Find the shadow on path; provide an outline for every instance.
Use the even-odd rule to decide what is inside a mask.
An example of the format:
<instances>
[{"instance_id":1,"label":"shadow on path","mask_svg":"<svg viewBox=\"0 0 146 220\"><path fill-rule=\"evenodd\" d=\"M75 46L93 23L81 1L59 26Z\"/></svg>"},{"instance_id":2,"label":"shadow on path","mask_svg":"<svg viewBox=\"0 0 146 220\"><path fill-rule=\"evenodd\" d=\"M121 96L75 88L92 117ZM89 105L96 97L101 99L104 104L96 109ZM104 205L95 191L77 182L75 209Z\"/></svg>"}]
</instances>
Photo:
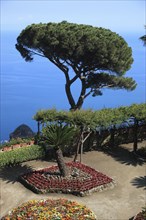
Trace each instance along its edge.
<instances>
[{"instance_id":1,"label":"shadow on path","mask_svg":"<svg viewBox=\"0 0 146 220\"><path fill-rule=\"evenodd\" d=\"M117 146L112 148L110 147L103 147L99 149L98 150L103 152L109 156L113 157L115 160L121 163L126 165L130 165L135 166L140 165L140 166L144 164L144 160L143 162L140 158L138 158L132 153L134 152L131 152L127 149L123 147L119 146Z\"/></svg>"},{"instance_id":2,"label":"shadow on path","mask_svg":"<svg viewBox=\"0 0 146 220\"><path fill-rule=\"evenodd\" d=\"M131 181L132 185L136 187L137 188L144 188L145 191L146 189L146 176L139 176L141 177L137 177L135 178Z\"/></svg>"},{"instance_id":3,"label":"shadow on path","mask_svg":"<svg viewBox=\"0 0 146 220\"><path fill-rule=\"evenodd\" d=\"M1 180L8 182L6 183L10 183L10 182L14 184L16 182L17 182L19 176L25 173L27 173L33 171L32 167L27 165L24 165L18 164L12 167L6 167L0 168L0 179L3 179Z\"/></svg>"}]
</instances>

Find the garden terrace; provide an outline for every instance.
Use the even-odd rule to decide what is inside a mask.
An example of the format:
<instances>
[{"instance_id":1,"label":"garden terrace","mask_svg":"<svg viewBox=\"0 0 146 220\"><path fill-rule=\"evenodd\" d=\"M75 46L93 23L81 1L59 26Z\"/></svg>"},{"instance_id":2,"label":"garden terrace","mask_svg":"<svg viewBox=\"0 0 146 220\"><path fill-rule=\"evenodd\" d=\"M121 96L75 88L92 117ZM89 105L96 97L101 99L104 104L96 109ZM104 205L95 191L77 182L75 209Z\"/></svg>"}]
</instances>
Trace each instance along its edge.
<instances>
[{"instance_id":1,"label":"garden terrace","mask_svg":"<svg viewBox=\"0 0 146 220\"><path fill-rule=\"evenodd\" d=\"M9 212L11 210L30 200L35 200L50 199L56 199L63 198L68 200L72 200L85 205L96 214L97 218L102 220L109 219L122 219L129 219L134 216L141 211L141 207L144 207L145 201L144 191L145 187L144 180L143 176L145 175L145 168L144 164L135 163L131 162L131 158L124 157L119 151L118 159L101 151L91 151L83 154L83 163L90 167L103 173L115 180L118 185L111 190L105 190L100 193L93 193L89 196L79 197L81 196L75 196L71 194L58 193L40 194L35 193L25 187L18 181L18 177L23 174L32 171L43 169L56 165L56 161L40 160L34 160L30 161L14 166L1 168L0 177L2 191L1 192L1 217L7 215ZM124 147L129 150L132 149L132 144L124 145ZM70 162L71 158L64 157L66 163ZM145 146L145 142L140 142L139 147Z\"/></svg>"}]
</instances>

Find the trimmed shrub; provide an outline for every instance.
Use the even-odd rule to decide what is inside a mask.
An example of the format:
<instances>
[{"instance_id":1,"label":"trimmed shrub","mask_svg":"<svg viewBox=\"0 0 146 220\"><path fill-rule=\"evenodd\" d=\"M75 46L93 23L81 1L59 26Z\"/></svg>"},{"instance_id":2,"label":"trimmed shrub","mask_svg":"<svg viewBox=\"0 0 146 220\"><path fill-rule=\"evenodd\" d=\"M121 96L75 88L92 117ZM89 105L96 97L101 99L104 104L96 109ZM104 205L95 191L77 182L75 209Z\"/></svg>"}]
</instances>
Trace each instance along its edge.
<instances>
[{"instance_id":1,"label":"trimmed shrub","mask_svg":"<svg viewBox=\"0 0 146 220\"><path fill-rule=\"evenodd\" d=\"M16 149L12 151L8 151L0 153L0 167L14 165L18 163L24 162L27 161L36 159L41 158L45 156L45 150L41 146L35 145L31 145L33 146L30 146L23 148Z\"/></svg>"}]
</instances>

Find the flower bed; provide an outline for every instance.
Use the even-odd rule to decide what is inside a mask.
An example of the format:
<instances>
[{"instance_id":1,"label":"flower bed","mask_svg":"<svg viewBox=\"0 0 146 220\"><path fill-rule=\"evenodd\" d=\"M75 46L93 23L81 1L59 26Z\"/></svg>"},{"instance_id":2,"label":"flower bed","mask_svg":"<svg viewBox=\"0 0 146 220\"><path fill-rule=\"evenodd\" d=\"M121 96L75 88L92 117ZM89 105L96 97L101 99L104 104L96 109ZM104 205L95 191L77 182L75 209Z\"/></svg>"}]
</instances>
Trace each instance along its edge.
<instances>
[{"instance_id":1,"label":"flower bed","mask_svg":"<svg viewBox=\"0 0 146 220\"><path fill-rule=\"evenodd\" d=\"M70 201L65 199L61 199L53 200L50 199L46 200L38 200L40 201L33 200L23 204L17 208L13 209L10 213L2 218L2 220L9 220L13 219L22 220L26 219L41 220L45 219L52 220L78 220L76 219L85 220L96 220L96 217L92 211L85 206L81 205L74 201Z\"/></svg>"},{"instance_id":2,"label":"flower bed","mask_svg":"<svg viewBox=\"0 0 146 220\"><path fill-rule=\"evenodd\" d=\"M77 195L84 196L89 194L94 191L101 191L107 188L115 186L114 185L114 180L90 167L78 162L69 162L71 163L66 163L70 171L70 175L66 177L62 177L59 173L58 166L53 166L43 169L36 171L30 172L19 177L20 181L20 182L33 191L37 193L47 193L54 192L71 193Z\"/></svg>"},{"instance_id":3,"label":"flower bed","mask_svg":"<svg viewBox=\"0 0 146 220\"><path fill-rule=\"evenodd\" d=\"M17 139L13 139L0 145L0 152L10 151L18 148L25 147L29 146L34 145L34 140L32 139L27 139L15 138Z\"/></svg>"}]
</instances>

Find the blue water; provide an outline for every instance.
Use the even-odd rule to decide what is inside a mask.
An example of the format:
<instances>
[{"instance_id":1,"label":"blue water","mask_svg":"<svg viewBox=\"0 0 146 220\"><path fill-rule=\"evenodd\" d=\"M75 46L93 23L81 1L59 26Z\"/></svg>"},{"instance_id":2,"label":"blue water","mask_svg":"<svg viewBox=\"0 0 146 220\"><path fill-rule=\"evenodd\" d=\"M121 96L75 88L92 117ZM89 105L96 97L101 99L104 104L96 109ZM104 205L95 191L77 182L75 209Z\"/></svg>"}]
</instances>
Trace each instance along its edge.
<instances>
[{"instance_id":1,"label":"blue water","mask_svg":"<svg viewBox=\"0 0 146 220\"><path fill-rule=\"evenodd\" d=\"M37 128L36 122L33 120L33 116L38 110L55 107L58 109L69 109L70 107L67 100L64 87L65 81L63 73L57 69L54 65L50 63L47 59L36 56L33 62L26 62L15 48L16 39L19 33L3 32L1 34L1 108L0 139L5 140L9 139L9 134L18 126L23 123L28 124L35 132ZM123 90L106 90L103 92L103 96L87 98L83 106L84 109L88 108L99 109L106 107L117 107L125 105L130 105L134 103L141 103L145 102L145 90L146 86L145 81L145 48L139 38L139 34L128 34L126 35L122 35L132 48L133 52L134 62L130 71L126 75L135 79L138 85L134 91L130 92ZM79 85L78 83L73 86L73 91L76 99L79 92Z\"/></svg>"}]
</instances>

